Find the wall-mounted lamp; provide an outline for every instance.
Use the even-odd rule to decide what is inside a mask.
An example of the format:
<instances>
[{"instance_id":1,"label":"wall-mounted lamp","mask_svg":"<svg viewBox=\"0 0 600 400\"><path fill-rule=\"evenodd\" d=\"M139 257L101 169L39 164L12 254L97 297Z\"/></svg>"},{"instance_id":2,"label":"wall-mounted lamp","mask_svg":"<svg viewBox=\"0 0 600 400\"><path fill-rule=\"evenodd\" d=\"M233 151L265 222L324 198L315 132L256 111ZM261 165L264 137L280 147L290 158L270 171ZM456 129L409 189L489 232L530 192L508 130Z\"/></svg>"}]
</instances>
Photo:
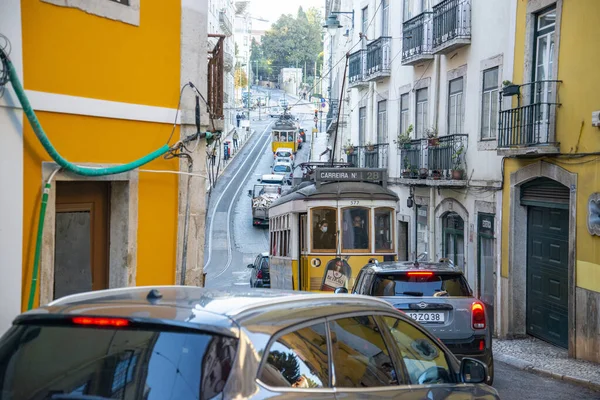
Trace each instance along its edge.
<instances>
[{"instance_id":1,"label":"wall-mounted lamp","mask_svg":"<svg viewBox=\"0 0 600 400\"><path fill-rule=\"evenodd\" d=\"M407 198L407 206L408 208L412 208L413 206L413 199L412 195Z\"/></svg>"},{"instance_id":2,"label":"wall-mounted lamp","mask_svg":"<svg viewBox=\"0 0 600 400\"><path fill-rule=\"evenodd\" d=\"M337 32L337 29L342 28L342 26L339 21L336 15L339 14L351 14L352 28L350 29L354 29L354 10L350 12L332 11L328 17L326 23L323 27L327 29L330 35L334 37ZM349 35L348 29L345 35Z\"/></svg>"}]
</instances>

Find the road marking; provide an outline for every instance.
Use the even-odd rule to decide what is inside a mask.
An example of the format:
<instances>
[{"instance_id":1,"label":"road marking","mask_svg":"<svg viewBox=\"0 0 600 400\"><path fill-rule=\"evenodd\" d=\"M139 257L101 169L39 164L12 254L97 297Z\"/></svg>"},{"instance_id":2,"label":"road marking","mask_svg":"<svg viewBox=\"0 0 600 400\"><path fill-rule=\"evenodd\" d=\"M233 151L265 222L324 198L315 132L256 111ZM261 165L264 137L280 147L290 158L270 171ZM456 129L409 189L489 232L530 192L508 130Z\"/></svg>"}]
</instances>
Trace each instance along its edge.
<instances>
[{"instance_id":1,"label":"road marking","mask_svg":"<svg viewBox=\"0 0 600 400\"><path fill-rule=\"evenodd\" d=\"M212 277L216 279L222 275L227 271L230 266L232 262L232 242L230 225L229 218L231 215L231 210L240 191L245 185L240 185L232 197L232 200L228 209L227 230L228 256L227 262L225 268L220 272ZM248 170L244 178L244 182L250 174L256 167L257 163L261 160L261 156L257 157L252 165ZM269 140L266 140L260 152L260 154L264 153L271 141L269 136Z\"/></svg>"},{"instance_id":2,"label":"road marking","mask_svg":"<svg viewBox=\"0 0 600 400\"><path fill-rule=\"evenodd\" d=\"M251 157L246 157L246 158L240 167L232 177L223 191L216 203L212 213L209 227L208 244L208 258L204 266L204 270L210 265L212 254L212 239L214 222L218 206L223 198L229 187L233 182L239 173L245 170L242 168L247 162L252 160ZM269 128L273 121L272 121L267 124L267 126L261 134L261 138L267 130ZM260 138L249 153L250 154L257 148L260 143ZM229 229L229 223L228 225L228 231ZM262 150L264 153L264 148ZM260 157L257 158L260 159Z\"/></svg>"}]
</instances>

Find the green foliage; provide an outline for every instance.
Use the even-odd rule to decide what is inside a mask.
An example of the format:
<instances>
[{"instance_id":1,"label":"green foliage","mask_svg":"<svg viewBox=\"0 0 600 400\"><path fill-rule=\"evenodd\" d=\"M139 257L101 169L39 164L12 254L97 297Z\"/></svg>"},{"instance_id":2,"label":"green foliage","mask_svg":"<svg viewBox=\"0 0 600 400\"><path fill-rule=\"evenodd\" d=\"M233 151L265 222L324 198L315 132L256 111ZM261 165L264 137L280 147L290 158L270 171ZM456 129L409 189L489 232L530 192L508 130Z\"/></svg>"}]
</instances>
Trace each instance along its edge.
<instances>
[{"instance_id":1,"label":"green foliage","mask_svg":"<svg viewBox=\"0 0 600 400\"><path fill-rule=\"evenodd\" d=\"M236 67L234 76L234 80L235 88L246 87L247 87L248 83L247 75L244 69L238 64Z\"/></svg>"},{"instance_id":2,"label":"green foliage","mask_svg":"<svg viewBox=\"0 0 600 400\"><path fill-rule=\"evenodd\" d=\"M315 8L309 8L306 12L300 7L296 16L288 14L280 17L265 34L260 45L253 41L251 49L251 61L259 61L253 64L253 68L257 68L259 76L275 78L281 68L290 67L306 68L306 76L311 76L315 74L314 67L316 61L322 61L322 16L319 10Z\"/></svg>"}]
</instances>

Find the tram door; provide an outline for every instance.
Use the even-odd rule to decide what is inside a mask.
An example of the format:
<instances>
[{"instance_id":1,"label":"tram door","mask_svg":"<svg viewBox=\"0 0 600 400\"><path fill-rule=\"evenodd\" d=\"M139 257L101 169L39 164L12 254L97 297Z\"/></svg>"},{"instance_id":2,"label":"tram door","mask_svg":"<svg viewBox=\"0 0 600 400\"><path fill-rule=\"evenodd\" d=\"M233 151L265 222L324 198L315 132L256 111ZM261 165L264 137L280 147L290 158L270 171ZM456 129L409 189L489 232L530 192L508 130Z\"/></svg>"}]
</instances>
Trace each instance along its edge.
<instances>
[{"instance_id":1,"label":"tram door","mask_svg":"<svg viewBox=\"0 0 600 400\"><path fill-rule=\"evenodd\" d=\"M298 255L299 265L299 290L303 290L306 291L310 290L310 278L308 260L308 249L307 226L307 213L299 214L299 235L300 245L298 246L300 255Z\"/></svg>"}]
</instances>

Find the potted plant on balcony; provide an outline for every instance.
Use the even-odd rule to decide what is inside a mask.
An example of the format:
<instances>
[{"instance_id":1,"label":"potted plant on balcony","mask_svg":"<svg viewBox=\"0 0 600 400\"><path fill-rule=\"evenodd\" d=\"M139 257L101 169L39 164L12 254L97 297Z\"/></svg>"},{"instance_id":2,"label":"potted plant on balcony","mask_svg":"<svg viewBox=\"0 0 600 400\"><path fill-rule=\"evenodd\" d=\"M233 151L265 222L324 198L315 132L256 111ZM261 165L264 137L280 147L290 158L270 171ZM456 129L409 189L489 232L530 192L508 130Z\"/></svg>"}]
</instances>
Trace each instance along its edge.
<instances>
[{"instance_id":1,"label":"potted plant on balcony","mask_svg":"<svg viewBox=\"0 0 600 400\"><path fill-rule=\"evenodd\" d=\"M412 167L410 171L410 178L415 179L419 178L419 170L417 168L413 167Z\"/></svg>"},{"instance_id":2,"label":"potted plant on balcony","mask_svg":"<svg viewBox=\"0 0 600 400\"><path fill-rule=\"evenodd\" d=\"M404 157L403 162L403 169L401 173L402 178L409 178L411 173L411 166L408 157Z\"/></svg>"},{"instance_id":3,"label":"potted plant on balcony","mask_svg":"<svg viewBox=\"0 0 600 400\"><path fill-rule=\"evenodd\" d=\"M511 81L505 80L503 83L502 95L505 97L519 95L520 91L520 86L512 83Z\"/></svg>"},{"instance_id":4,"label":"potted plant on balcony","mask_svg":"<svg viewBox=\"0 0 600 400\"><path fill-rule=\"evenodd\" d=\"M368 141L365 146L366 146L367 151L371 151L370 152L374 150L374 144L373 146L372 142Z\"/></svg>"},{"instance_id":5,"label":"potted plant on balcony","mask_svg":"<svg viewBox=\"0 0 600 400\"><path fill-rule=\"evenodd\" d=\"M348 155L352 155L354 151L354 146L351 141L352 140L348 139L345 146L344 145L344 150L347 156Z\"/></svg>"},{"instance_id":6,"label":"potted plant on balcony","mask_svg":"<svg viewBox=\"0 0 600 400\"><path fill-rule=\"evenodd\" d=\"M439 140L437 128L432 127L432 128L427 129L426 128L425 133L428 139L428 146L433 147L438 146L439 144Z\"/></svg>"},{"instance_id":7,"label":"potted plant on balcony","mask_svg":"<svg viewBox=\"0 0 600 400\"><path fill-rule=\"evenodd\" d=\"M462 155L464 151L464 147L462 144L460 147L452 156L453 165L451 173L452 173L452 179L457 180L462 180L464 175L464 169L462 165Z\"/></svg>"},{"instance_id":8,"label":"potted plant on balcony","mask_svg":"<svg viewBox=\"0 0 600 400\"><path fill-rule=\"evenodd\" d=\"M436 169L435 169L433 170L432 171L432 179L437 180L441 179L441 171Z\"/></svg>"},{"instance_id":9,"label":"potted plant on balcony","mask_svg":"<svg viewBox=\"0 0 600 400\"><path fill-rule=\"evenodd\" d=\"M430 171L426 168L420 168L419 171L419 178L422 179L426 179L428 176L428 172Z\"/></svg>"},{"instance_id":10,"label":"potted plant on balcony","mask_svg":"<svg viewBox=\"0 0 600 400\"><path fill-rule=\"evenodd\" d=\"M409 149L411 145L411 135L413 131L413 126L411 123L404 133L399 133L395 142L397 146L398 149Z\"/></svg>"}]
</instances>

